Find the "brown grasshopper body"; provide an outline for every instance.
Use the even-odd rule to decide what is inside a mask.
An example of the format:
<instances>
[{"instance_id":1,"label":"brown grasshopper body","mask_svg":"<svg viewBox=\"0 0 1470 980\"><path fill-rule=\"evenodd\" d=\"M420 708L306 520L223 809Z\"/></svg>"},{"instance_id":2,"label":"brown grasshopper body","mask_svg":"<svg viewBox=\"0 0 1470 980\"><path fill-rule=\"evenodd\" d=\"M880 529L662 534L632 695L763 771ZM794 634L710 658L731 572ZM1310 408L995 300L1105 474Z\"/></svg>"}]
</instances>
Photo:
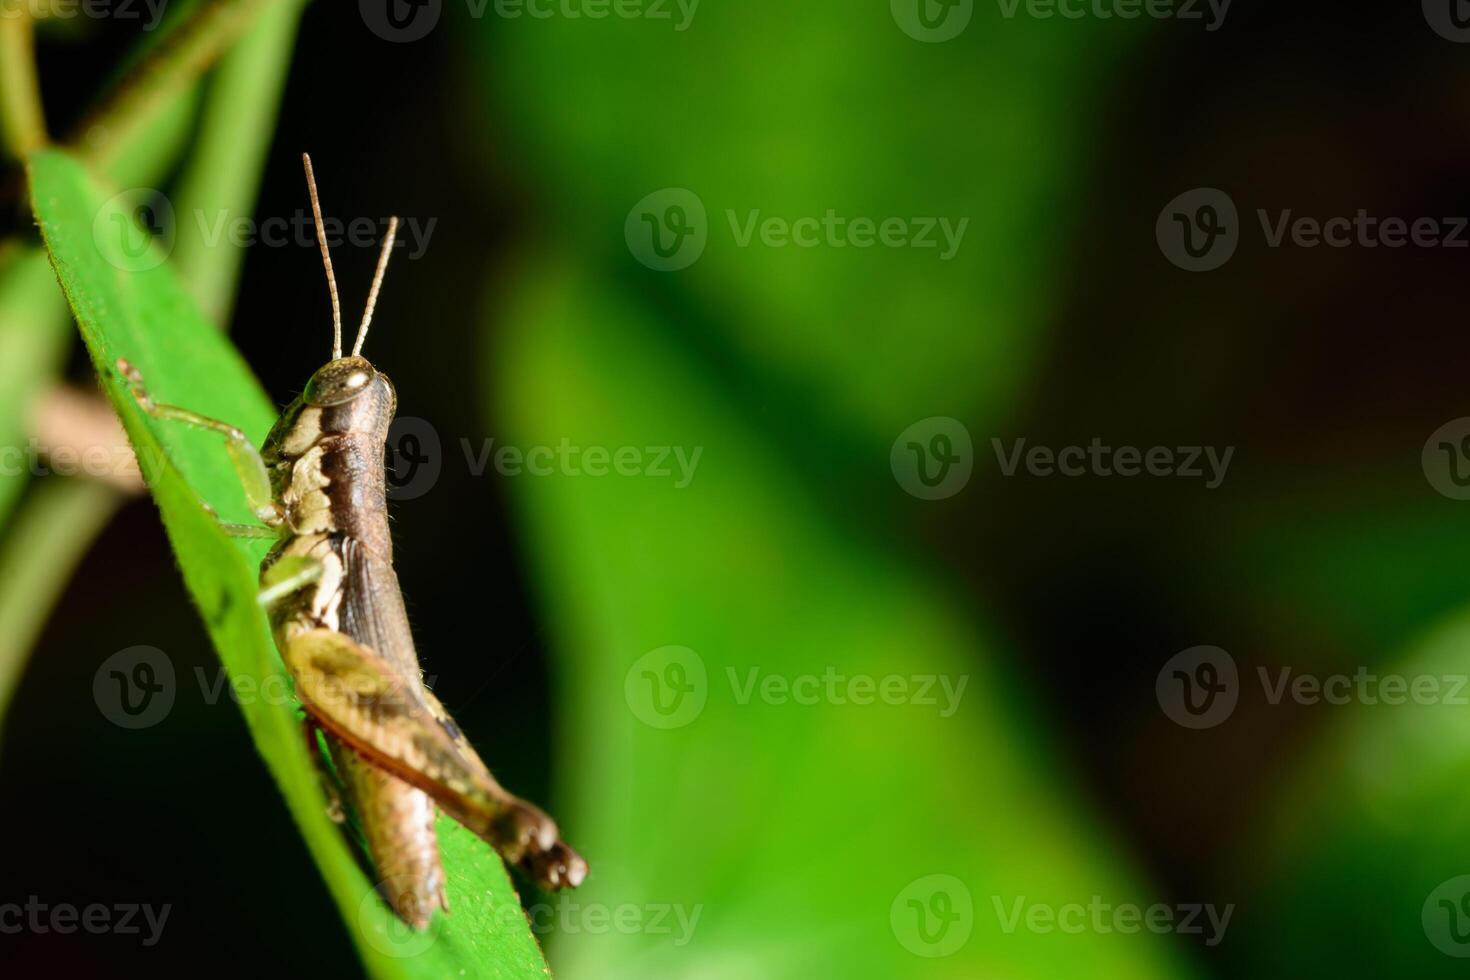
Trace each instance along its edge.
<instances>
[{"instance_id":1,"label":"brown grasshopper body","mask_svg":"<svg viewBox=\"0 0 1470 980\"><path fill-rule=\"evenodd\" d=\"M561 840L555 824L544 813L501 788L434 695L424 686L393 561L386 503L385 447L397 397L391 381L359 354L397 224L391 223L356 344L350 356L341 356L339 308L308 159L305 163L332 295L336 333L333 356L282 415L259 453L235 428L150 399L137 372L124 362L118 364L145 412L224 434L255 512L267 527L226 525L229 532L277 539L261 568L261 602L268 610L276 642L312 724L326 734L334 765L361 826L386 899L405 922L421 929L448 901L434 824L439 808L476 833L548 889L580 884L587 864Z\"/></svg>"}]
</instances>

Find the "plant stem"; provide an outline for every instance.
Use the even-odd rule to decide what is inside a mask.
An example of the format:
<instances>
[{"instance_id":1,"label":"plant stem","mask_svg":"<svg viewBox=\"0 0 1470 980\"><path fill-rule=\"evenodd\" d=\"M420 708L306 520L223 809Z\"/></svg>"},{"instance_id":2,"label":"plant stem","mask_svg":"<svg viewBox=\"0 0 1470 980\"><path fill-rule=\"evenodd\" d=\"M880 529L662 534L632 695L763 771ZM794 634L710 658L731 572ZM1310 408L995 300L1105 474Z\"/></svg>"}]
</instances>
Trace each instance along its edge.
<instances>
[{"instance_id":1,"label":"plant stem","mask_svg":"<svg viewBox=\"0 0 1470 980\"><path fill-rule=\"evenodd\" d=\"M34 52L34 23L28 15L12 14L0 18L0 144L11 157L19 159L48 142L36 71Z\"/></svg>"},{"instance_id":2,"label":"plant stem","mask_svg":"<svg viewBox=\"0 0 1470 980\"><path fill-rule=\"evenodd\" d=\"M109 485L82 478L54 477L37 481L30 496L23 502L0 548L0 719L4 716L32 648L72 572L96 536L125 497Z\"/></svg>"},{"instance_id":3,"label":"plant stem","mask_svg":"<svg viewBox=\"0 0 1470 980\"><path fill-rule=\"evenodd\" d=\"M238 217L253 211L291 57L304 0L282 0L275 6L262 12L250 30L218 64L209 80L197 134L174 196L178 214L205 213ZM230 241L208 242L194 224L179 227L171 261L208 320L223 328L229 321L244 250Z\"/></svg>"},{"instance_id":4,"label":"plant stem","mask_svg":"<svg viewBox=\"0 0 1470 980\"><path fill-rule=\"evenodd\" d=\"M140 62L127 75L76 128L67 140L68 146L87 163L95 167L105 167L131 135L144 126L181 91L211 65L248 26L259 11L276 0L213 0L203 5Z\"/></svg>"}]
</instances>

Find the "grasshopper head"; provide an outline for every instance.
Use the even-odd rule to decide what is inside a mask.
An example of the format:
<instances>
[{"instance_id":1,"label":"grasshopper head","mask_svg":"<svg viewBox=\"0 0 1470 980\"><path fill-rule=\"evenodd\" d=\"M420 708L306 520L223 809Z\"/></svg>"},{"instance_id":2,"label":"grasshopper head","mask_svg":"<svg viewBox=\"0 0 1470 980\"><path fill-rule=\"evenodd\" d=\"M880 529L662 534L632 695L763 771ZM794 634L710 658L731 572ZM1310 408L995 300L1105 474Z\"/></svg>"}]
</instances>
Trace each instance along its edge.
<instances>
[{"instance_id":1,"label":"grasshopper head","mask_svg":"<svg viewBox=\"0 0 1470 980\"><path fill-rule=\"evenodd\" d=\"M306 386L304 394L307 403L317 407L327 407L340 405L358 398L373 389L380 375L367 359L359 356L349 356L334 359L316 371Z\"/></svg>"},{"instance_id":2,"label":"grasshopper head","mask_svg":"<svg viewBox=\"0 0 1470 980\"><path fill-rule=\"evenodd\" d=\"M316 371L305 388L303 399L307 405L325 410L322 416L323 430L343 432L385 428L396 410L396 391L387 375L375 369L367 359L359 356L349 356L332 360Z\"/></svg>"}]
</instances>

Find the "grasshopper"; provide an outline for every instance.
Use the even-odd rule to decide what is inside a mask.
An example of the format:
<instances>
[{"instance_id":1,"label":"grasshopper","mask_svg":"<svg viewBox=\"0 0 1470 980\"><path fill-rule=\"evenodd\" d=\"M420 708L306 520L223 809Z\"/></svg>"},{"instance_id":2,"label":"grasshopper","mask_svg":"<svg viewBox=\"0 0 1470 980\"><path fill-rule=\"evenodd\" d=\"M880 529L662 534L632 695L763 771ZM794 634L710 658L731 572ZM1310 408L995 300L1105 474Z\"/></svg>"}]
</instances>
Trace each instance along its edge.
<instances>
[{"instance_id":1,"label":"grasshopper","mask_svg":"<svg viewBox=\"0 0 1470 980\"><path fill-rule=\"evenodd\" d=\"M478 835L547 890L580 885L588 870L585 861L561 839L556 825L544 812L503 790L436 697L424 685L392 557L386 500L385 455L388 428L396 409L396 391L390 379L361 355L397 229L397 218L390 220L351 355L343 356L341 310L310 157L302 156L332 307L334 338L331 360L314 373L302 394L285 409L260 450L232 425L153 400L139 372L124 359L117 366L140 409L156 419L173 421L221 435L259 525L220 524L231 535L275 540L261 567L259 603L267 610L277 646L306 714L307 739L320 767L318 731L322 733L347 799L358 817L385 898L402 920L418 930L429 924L434 908L449 909L434 823L439 808ZM342 819L338 796L322 768L334 818Z\"/></svg>"}]
</instances>

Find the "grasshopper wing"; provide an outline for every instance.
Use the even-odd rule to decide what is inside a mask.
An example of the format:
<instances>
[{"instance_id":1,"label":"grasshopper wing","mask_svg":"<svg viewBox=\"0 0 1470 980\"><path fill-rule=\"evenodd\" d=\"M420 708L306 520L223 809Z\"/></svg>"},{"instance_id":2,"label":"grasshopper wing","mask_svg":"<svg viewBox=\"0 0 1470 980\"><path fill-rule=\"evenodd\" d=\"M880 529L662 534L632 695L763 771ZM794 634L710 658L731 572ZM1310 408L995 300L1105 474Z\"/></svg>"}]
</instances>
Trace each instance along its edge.
<instances>
[{"instance_id":1,"label":"grasshopper wing","mask_svg":"<svg viewBox=\"0 0 1470 980\"><path fill-rule=\"evenodd\" d=\"M431 796L450 816L489 842L510 862L521 865L545 889L579 885L586 873L586 862L561 840L556 825L545 813L504 791L466 741L440 704L415 678L409 679L385 659L341 633L323 628L300 632L288 639L285 661L294 678L300 701L316 722L357 753Z\"/></svg>"}]
</instances>

